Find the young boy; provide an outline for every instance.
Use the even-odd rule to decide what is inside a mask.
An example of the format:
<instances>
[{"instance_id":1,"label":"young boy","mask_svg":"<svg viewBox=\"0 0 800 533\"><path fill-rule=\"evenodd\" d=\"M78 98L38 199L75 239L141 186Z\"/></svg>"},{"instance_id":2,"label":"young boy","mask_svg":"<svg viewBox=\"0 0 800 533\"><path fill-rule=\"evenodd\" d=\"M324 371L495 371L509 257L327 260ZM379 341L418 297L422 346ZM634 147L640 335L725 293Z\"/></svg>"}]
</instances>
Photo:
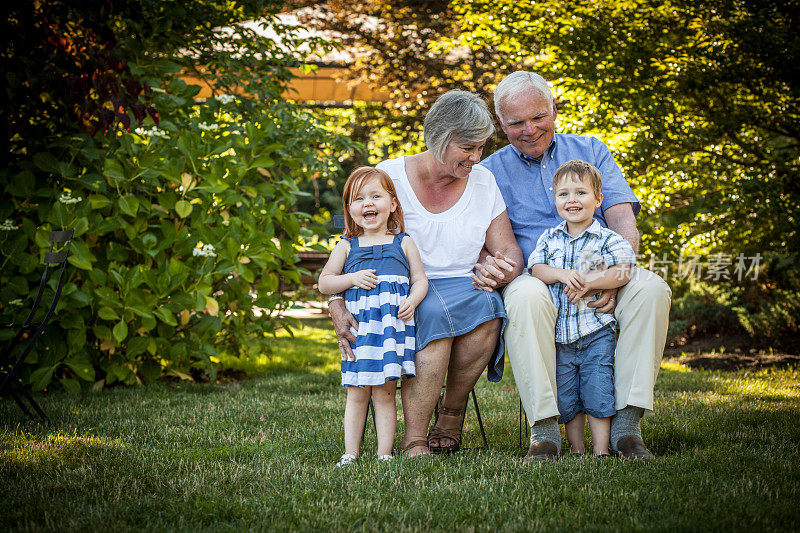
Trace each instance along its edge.
<instances>
[{"instance_id":1,"label":"young boy","mask_svg":"<svg viewBox=\"0 0 800 533\"><path fill-rule=\"evenodd\" d=\"M595 456L609 456L610 417L616 413L613 384L613 373L615 342L614 332L615 322L613 314L596 312L582 301L588 291L621 287L629 281L635 256L631 245L618 234L602 226L592 216L602 202L602 182L599 170L587 162L573 160L563 164L556 172L553 179L553 190L557 212L565 221L543 233L528 261L531 274L548 285L558 313L556 325L557 383L558 406L560 414L559 423L564 423L572 454L581 454L585 451L583 439L585 423L584 413L588 415Z\"/></svg>"}]
</instances>

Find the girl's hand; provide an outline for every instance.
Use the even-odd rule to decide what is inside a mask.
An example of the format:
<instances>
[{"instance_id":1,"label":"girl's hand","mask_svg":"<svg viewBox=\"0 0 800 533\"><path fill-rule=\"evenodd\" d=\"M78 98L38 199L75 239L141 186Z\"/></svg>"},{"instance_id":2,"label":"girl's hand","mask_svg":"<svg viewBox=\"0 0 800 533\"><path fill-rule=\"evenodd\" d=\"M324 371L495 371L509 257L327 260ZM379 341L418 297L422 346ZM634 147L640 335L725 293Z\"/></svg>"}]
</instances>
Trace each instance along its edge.
<instances>
[{"instance_id":1,"label":"girl's hand","mask_svg":"<svg viewBox=\"0 0 800 533\"><path fill-rule=\"evenodd\" d=\"M401 304L398 310L397 317L405 322L410 321L414 316L416 306L409 299L405 299Z\"/></svg>"},{"instance_id":2,"label":"girl's hand","mask_svg":"<svg viewBox=\"0 0 800 533\"><path fill-rule=\"evenodd\" d=\"M378 285L378 279L375 273L375 269L366 269L348 274L350 278L350 280L354 287L358 287L367 290L374 288Z\"/></svg>"}]
</instances>

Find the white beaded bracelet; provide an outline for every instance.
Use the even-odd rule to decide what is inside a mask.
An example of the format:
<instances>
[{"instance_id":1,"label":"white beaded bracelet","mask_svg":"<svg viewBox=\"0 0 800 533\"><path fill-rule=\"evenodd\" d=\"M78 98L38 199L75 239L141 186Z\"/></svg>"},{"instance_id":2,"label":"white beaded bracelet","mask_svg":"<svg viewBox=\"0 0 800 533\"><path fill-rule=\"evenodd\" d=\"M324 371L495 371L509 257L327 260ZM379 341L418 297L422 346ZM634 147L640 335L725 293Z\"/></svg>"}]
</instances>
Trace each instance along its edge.
<instances>
[{"instance_id":1,"label":"white beaded bracelet","mask_svg":"<svg viewBox=\"0 0 800 533\"><path fill-rule=\"evenodd\" d=\"M327 300L327 303L328 305L335 300L344 299L343 295L340 293L330 296Z\"/></svg>"}]
</instances>

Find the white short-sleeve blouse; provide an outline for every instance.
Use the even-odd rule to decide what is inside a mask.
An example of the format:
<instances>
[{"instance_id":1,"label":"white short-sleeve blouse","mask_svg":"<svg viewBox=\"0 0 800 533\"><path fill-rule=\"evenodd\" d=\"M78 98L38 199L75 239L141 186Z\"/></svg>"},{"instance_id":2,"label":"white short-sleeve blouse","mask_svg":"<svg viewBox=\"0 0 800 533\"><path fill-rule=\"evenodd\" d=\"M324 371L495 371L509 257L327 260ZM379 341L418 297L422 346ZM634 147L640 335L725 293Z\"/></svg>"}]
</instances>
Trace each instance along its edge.
<instances>
[{"instance_id":1,"label":"white short-sleeve blouse","mask_svg":"<svg viewBox=\"0 0 800 533\"><path fill-rule=\"evenodd\" d=\"M414 193L406 173L404 157L382 161L376 166L392 178L404 214L405 230L413 239L419 249L427 277L432 279L470 276L484 244L488 227L495 218L507 209L492 172L481 165L474 165L467 179L467 186L461 197L452 207L441 213L432 213L424 208Z\"/></svg>"}]
</instances>

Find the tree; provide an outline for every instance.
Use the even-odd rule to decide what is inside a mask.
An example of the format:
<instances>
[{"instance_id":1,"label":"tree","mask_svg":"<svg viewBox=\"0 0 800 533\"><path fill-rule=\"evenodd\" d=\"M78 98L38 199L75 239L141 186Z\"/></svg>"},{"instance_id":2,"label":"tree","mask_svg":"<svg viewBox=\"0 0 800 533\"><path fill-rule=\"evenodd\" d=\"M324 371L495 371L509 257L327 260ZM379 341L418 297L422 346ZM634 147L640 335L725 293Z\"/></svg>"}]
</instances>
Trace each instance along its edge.
<instances>
[{"instance_id":1,"label":"tree","mask_svg":"<svg viewBox=\"0 0 800 533\"><path fill-rule=\"evenodd\" d=\"M458 26L448 1L399 1L346 2L332 0L324 3L315 3L314 10L305 10L301 19L314 28L335 33L341 45L354 54L354 62L349 67L353 79L363 80L388 92L390 96L387 104L359 105L356 109L359 131L371 157L382 159L402 151L411 152L421 149L421 125L425 112L442 93L457 87L485 94L485 88L495 75L495 60L491 50L466 47L448 49L442 45L457 35Z\"/></svg>"},{"instance_id":2,"label":"tree","mask_svg":"<svg viewBox=\"0 0 800 533\"><path fill-rule=\"evenodd\" d=\"M800 38L795 30L800 20L800 5L786 0L753 1L615 0L600 2L572 1L553 3L455 2L453 7L461 23L461 34L455 45L496 48L504 64L523 62L552 80L567 110L569 128L600 133L614 144L617 157L645 203L645 249L654 253L713 252L753 254L757 252L800 253L800 128L800 86L795 66L800 58Z\"/></svg>"},{"instance_id":3,"label":"tree","mask_svg":"<svg viewBox=\"0 0 800 533\"><path fill-rule=\"evenodd\" d=\"M49 229L75 228L75 239L70 257L71 271L56 316L24 371L31 386L40 390L56 380L71 391L93 382L98 388L115 382L134 383L167 374L187 378L205 373L213 378L220 358L264 354L271 334L286 323L280 316L291 300L279 289L299 282L296 250L309 234L302 225L310 217L294 208L303 180L335 171L339 153L352 149L350 141L329 133L315 116L281 96L291 75L289 68L304 66L304 55L319 43L298 37L298 29L281 25L273 14L281 5L261 2L105 2L98 14L95 4L51 0L16 7L11 16L19 35L44 28L58 38L23 48L16 40L7 44L2 58L18 66L7 89L11 100L23 102L14 114L9 161L0 173L4 201L0 207L0 242L4 253L0 270L0 316L9 323L31 296ZM188 69L200 76L216 91L215 97L196 103L199 87L187 85L178 75ZM260 17L280 41L234 23ZM23 95L33 91L40 97L26 103Z\"/></svg>"}]
</instances>

